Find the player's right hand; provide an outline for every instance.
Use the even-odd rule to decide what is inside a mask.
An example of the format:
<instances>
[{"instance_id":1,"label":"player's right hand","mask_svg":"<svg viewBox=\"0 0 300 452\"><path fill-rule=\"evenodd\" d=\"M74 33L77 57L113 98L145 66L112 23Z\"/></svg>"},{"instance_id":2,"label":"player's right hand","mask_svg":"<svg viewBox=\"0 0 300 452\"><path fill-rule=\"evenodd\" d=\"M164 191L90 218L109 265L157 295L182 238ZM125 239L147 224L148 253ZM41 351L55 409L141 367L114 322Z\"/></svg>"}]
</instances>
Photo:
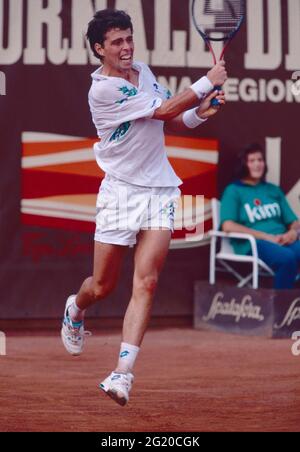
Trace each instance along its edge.
<instances>
[{"instance_id":1,"label":"player's right hand","mask_svg":"<svg viewBox=\"0 0 300 452\"><path fill-rule=\"evenodd\" d=\"M222 86L225 82L227 79L227 73L224 60L222 60L216 64L207 74L208 79L210 80L214 87L215 86Z\"/></svg>"},{"instance_id":2,"label":"player's right hand","mask_svg":"<svg viewBox=\"0 0 300 452\"><path fill-rule=\"evenodd\" d=\"M216 114L220 108L221 106L225 105L226 101L225 99L225 95L223 91L217 91L215 90L209 95L201 102L197 112L198 116L202 118L202 119L206 119ZM219 104L218 106L212 106L211 101L215 98L218 100Z\"/></svg>"}]
</instances>

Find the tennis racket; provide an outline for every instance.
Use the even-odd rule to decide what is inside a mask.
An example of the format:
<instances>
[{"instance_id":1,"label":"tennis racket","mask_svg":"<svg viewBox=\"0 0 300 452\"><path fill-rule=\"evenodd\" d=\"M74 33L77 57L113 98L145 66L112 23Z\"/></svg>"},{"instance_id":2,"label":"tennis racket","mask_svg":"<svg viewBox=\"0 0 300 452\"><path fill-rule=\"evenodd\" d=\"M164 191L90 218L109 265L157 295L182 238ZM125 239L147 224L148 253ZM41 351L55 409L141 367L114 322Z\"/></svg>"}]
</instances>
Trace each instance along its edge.
<instances>
[{"instance_id":1,"label":"tennis racket","mask_svg":"<svg viewBox=\"0 0 300 452\"><path fill-rule=\"evenodd\" d=\"M196 29L205 42L213 57L214 64L217 64L217 59L212 44L213 41L223 41L224 43L223 49L220 56L219 61L223 60L224 56L229 44L238 32L240 29L245 18L246 10L245 0L192 0L191 11L193 21ZM213 107L219 105L218 99L213 99L211 103ZM214 88L220 90L222 89L219 85Z\"/></svg>"}]
</instances>

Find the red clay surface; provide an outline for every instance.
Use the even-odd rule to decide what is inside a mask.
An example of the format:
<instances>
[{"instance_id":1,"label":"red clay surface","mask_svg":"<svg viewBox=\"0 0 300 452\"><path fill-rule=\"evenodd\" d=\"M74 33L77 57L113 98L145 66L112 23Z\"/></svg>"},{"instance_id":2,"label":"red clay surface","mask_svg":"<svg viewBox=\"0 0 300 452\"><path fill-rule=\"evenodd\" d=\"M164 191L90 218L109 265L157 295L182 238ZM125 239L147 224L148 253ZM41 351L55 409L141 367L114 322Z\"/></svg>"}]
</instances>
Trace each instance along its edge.
<instances>
[{"instance_id":1,"label":"red clay surface","mask_svg":"<svg viewBox=\"0 0 300 452\"><path fill-rule=\"evenodd\" d=\"M96 333L87 341L85 354L78 358L69 357L62 348L59 337L45 333L7 335L7 357L0 356L0 431L37 431L144 432L256 431L300 431L300 357L293 356L291 352L292 340L275 340L254 337L250 338L209 332L202 332L187 328L173 329L149 330L136 366L136 378L129 405L123 409L97 389L97 384L114 368L119 346L120 336L116 331Z\"/></svg>"}]
</instances>

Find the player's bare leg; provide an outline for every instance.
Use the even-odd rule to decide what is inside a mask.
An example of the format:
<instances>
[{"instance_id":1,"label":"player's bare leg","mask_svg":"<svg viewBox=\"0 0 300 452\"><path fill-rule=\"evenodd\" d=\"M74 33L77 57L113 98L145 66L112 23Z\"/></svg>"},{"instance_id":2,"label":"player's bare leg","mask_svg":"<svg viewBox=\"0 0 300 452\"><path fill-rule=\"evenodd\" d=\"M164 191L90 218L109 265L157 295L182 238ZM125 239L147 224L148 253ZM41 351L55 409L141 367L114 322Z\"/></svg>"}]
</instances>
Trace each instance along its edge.
<instances>
[{"instance_id":1,"label":"player's bare leg","mask_svg":"<svg viewBox=\"0 0 300 452\"><path fill-rule=\"evenodd\" d=\"M69 297L66 304L61 334L62 341L67 351L76 357L82 353L84 344L84 325L83 323L85 310L100 300L106 297L114 288L118 280L122 261L126 251L127 247L123 247L115 245L103 244L95 241L94 264L94 269L93 276L85 280L77 296L75 295Z\"/></svg>"},{"instance_id":2,"label":"player's bare leg","mask_svg":"<svg viewBox=\"0 0 300 452\"><path fill-rule=\"evenodd\" d=\"M135 255L135 268L134 272L132 297L129 303L124 320L123 327L123 342L125 342L139 347L141 344L150 319L154 293L157 286L159 276L168 253L171 237L171 230L148 230L141 232L139 241Z\"/></svg>"},{"instance_id":3,"label":"player's bare leg","mask_svg":"<svg viewBox=\"0 0 300 452\"><path fill-rule=\"evenodd\" d=\"M100 388L120 405L124 406L129 401L129 395L133 382L132 369L150 319L154 293L157 286L158 278L168 252L171 236L170 230L150 230L141 232L135 255L135 265L132 296L127 309L123 325L123 332L121 348L119 360L116 370L100 384Z\"/></svg>"},{"instance_id":4,"label":"player's bare leg","mask_svg":"<svg viewBox=\"0 0 300 452\"><path fill-rule=\"evenodd\" d=\"M122 246L114 245L95 242L94 255L94 263L93 276L86 279L83 283L76 297L76 304L80 310L85 310L94 304L99 300L101 300L110 294L117 284L121 268L122 261L128 247Z\"/></svg>"}]
</instances>

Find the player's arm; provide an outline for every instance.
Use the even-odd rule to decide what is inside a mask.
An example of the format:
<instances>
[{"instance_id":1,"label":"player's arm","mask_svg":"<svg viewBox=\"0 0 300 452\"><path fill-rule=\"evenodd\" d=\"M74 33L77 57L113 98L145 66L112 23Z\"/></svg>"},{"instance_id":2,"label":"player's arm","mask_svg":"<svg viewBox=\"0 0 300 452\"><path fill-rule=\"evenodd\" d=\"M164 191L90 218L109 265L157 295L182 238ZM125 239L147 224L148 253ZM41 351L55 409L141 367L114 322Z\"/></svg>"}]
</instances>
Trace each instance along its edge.
<instances>
[{"instance_id":1,"label":"player's arm","mask_svg":"<svg viewBox=\"0 0 300 452\"><path fill-rule=\"evenodd\" d=\"M225 96L223 91L214 91L201 102L200 106L186 112L182 113L175 118L165 122L165 128L166 132L183 132L195 128L199 126L212 116L214 116L219 110L221 105L225 105ZM211 100L214 98L218 99L219 103L218 107L211 107Z\"/></svg>"},{"instance_id":2,"label":"player's arm","mask_svg":"<svg viewBox=\"0 0 300 452\"><path fill-rule=\"evenodd\" d=\"M175 96L168 100L164 101L160 107L156 109L152 119L155 119L163 121L168 121L174 119L182 113L190 109L211 92L214 86L220 86L224 84L227 78L227 73L225 67L225 62L221 61L214 66L208 73L206 77L203 77L195 83L187 90Z\"/></svg>"}]
</instances>

